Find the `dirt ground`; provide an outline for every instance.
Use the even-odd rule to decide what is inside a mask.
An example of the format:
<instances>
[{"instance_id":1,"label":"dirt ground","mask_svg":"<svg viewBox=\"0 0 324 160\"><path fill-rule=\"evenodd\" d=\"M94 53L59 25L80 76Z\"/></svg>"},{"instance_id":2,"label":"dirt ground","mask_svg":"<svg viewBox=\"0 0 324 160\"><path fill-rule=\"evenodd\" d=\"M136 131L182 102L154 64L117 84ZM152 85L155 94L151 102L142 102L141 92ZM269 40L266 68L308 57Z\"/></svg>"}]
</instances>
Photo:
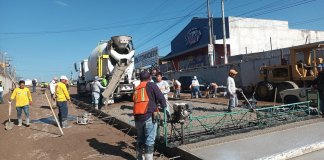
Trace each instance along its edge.
<instances>
[{"instance_id":1,"label":"dirt ground","mask_svg":"<svg viewBox=\"0 0 324 160\"><path fill-rule=\"evenodd\" d=\"M72 128L63 129L65 135L61 137L59 129L56 124L44 94L43 95L39 89L36 93L32 93L33 100L33 104L30 108L31 120L32 123L30 127L23 126L17 127L16 111L14 107L12 109L12 113L11 117L15 124L14 128L11 130L5 130L5 123L8 119L8 98L10 94L5 95L5 103L0 105L0 119L2 126L0 129L0 151L1 159L12 160L20 159L31 160L67 160L94 159L98 160L105 159L135 159L135 139L129 136L100 120L94 119L92 124L86 125L79 125L75 124L77 115L86 111L77 108L75 104L69 104L69 123L72 124ZM207 98L194 99L190 99L190 93L185 93L181 95L181 99L196 102L227 105L227 100L223 97L205 99ZM129 102L123 102L111 105L108 109L111 107L119 107L124 103L131 103ZM70 92L72 96L76 94L76 88L71 87ZM260 105L274 105L270 102L259 102ZM159 159L168 159L166 158L156 158ZM57 109L54 110L57 114Z\"/></svg>"},{"instance_id":2,"label":"dirt ground","mask_svg":"<svg viewBox=\"0 0 324 160\"><path fill-rule=\"evenodd\" d=\"M85 125L81 125L73 124L77 115L85 111L76 109L76 106L70 104L69 109L69 123L72 124L72 128L67 129L63 129L64 136L60 136L59 128L56 126L46 99L44 95L38 89L37 93L32 93L33 100L33 104L30 108L30 111L32 123L30 127L23 126L19 127L17 125L16 112L15 108L12 108L12 113L11 117L15 124L14 128L11 130L5 130L5 123L8 119L8 101L9 93L5 97L5 104L0 104L0 120L2 124L0 131L0 151L1 159L12 160L22 159L27 160L60 160L103 159L134 159L135 151L134 144L135 140L131 137L99 120L94 120L93 124Z\"/></svg>"}]
</instances>

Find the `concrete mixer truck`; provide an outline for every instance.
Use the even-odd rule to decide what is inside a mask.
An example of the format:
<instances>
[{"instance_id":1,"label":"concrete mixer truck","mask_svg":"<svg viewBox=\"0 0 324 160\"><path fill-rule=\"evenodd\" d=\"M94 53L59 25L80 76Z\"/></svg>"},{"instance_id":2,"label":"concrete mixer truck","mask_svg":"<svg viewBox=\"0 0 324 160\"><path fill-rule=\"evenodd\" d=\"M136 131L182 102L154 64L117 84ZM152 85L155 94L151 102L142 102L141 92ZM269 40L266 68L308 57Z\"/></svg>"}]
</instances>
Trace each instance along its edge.
<instances>
[{"instance_id":1,"label":"concrete mixer truck","mask_svg":"<svg viewBox=\"0 0 324 160\"><path fill-rule=\"evenodd\" d=\"M79 75L77 86L78 94L82 96L88 93L91 93L91 87L90 83L95 80L95 76L102 78L109 74L109 81L108 85L105 90L102 94L104 98L106 103L114 103L114 98L119 98L125 95L131 96L134 91L132 82L133 82L135 77L133 76L134 66L134 57L135 51L132 42L132 38L129 36L113 36L110 40L104 41L100 41L96 48L92 52L90 56L86 59L78 63L75 63L75 68Z\"/></svg>"}]
</instances>

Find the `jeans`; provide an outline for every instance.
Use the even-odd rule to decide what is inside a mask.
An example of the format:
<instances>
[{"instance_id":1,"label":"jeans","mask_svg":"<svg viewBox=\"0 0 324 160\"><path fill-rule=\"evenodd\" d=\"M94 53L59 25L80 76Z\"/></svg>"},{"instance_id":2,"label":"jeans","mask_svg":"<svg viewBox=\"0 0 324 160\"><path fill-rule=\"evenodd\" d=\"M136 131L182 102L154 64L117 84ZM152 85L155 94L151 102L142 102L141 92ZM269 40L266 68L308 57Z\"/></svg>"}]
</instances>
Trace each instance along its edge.
<instances>
[{"instance_id":1,"label":"jeans","mask_svg":"<svg viewBox=\"0 0 324 160\"><path fill-rule=\"evenodd\" d=\"M100 94L101 93L96 92L92 92L92 104L94 105L98 105L99 104Z\"/></svg>"},{"instance_id":2,"label":"jeans","mask_svg":"<svg viewBox=\"0 0 324 160\"><path fill-rule=\"evenodd\" d=\"M191 91L192 97L195 97L196 96L196 92L197 92L200 99L202 96L200 90L199 91L199 86L193 86L192 89L192 93Z\"/></svg>"},{"instance_id":3,"label":"jeans","mask_svg":"<svg viewBox=\"0 0 324 160\"><path fill-rule=\"evenodd\" d=\"M22 111L23 110L25 114L26 118L29 118L30 114L29 113L29 105L25 105L27 106L20 107L16 107L17 113L17 119L21 119Z\"/></svg>"},{"instance_id":4,"label":"jeans","mask_svg":"<svg viewBox=\"0 0 324 160\"><path fill-rule=\"evenodd\" d=\"M0 92L0 103L3 103L3 92Z\"/></svg>"},{"instance_id":5,"label":"jeans","mask_svg":"<svg viewBox=\"0 0 324 160\"><path fill-rule=\"evenodd\" d=\"M238 101L237 94L233 94L227 93L229 98L228 106L228 110L231 111L232 108L234 108L238 106Z\"/></svg>"},{"instance_id":6,"label":"jeans","mask_svg":"<svg viewBox=\"0 0 324 160\"><path fill-rule=\"evenodd\" d=\"M31 92L36 92L36 85L33 85L32 89L34 90Z\"/></svg>"},{"instance_id":7,"label":"jeans","mask_svg":"<svg viewBox=\"0 0 324 160\"><path fill-rule=\"evenodd\" d=\"M174 98L180 98L180 89L175 89L174 92Z\"/></svg>"},{"instance_id":8,"label":"jeans","mask_svg":"<svg viewBox=\"0 0 324 160\"><path fill-rule=\"evenodd\" d=\"M143 150L145 150L145 152L143 152L149 154L154 152L154 145L156 136L157 128L157 123L153 123L152 121L152 117L151 116L148 120L144 121L135 121L135 126L137 130L137 144L136 149L137 147L137 152L139 152ZM138 159L142 159L140 158L138 157Z\"/></svg>"},{"instance_id":9,"label":"jeans","mask_svg":"<svg viewBox=\"0 0 324 160\"><path fill-rule=\"evenodd\" d=\"M58 100L57 105L59 111L58 115L60 123L61 122L67 120L68 114L68 108L67 101L61 101L59 102Z\"/></svg>"}]
</instances>

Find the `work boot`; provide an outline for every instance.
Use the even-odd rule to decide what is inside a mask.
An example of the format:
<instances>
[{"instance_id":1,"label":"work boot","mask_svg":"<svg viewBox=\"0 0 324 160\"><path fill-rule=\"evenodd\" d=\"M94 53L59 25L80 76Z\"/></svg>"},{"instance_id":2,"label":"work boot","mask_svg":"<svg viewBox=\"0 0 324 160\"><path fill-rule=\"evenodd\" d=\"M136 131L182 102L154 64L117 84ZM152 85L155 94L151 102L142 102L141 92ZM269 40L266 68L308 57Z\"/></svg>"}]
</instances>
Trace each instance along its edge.
<instances>
[{"instance_id":1,"label":"work boot","mask_svg":"<svg viewBox=\"0 0 324 160\"><path fill-rule=\"evenodd\" d=\"M145 160L153 160L153 158L154 146L146 146L145 151L145 155L144 153Z\"/></svg>"},{"instance_id":2,"label":"work boot","mask_svg":"<svg viewBox=\"0 0 324 160\"><path fill-rule=\"evenodd\" d=\"M22 126L22 119L18 119L18 126Z\"/></svg>"},{"instance_id":3,"label":"work boot","mask_svg":"<svg viewBox=\"0 0 324 160\"><path fill-rule=\"evenodd\" d=\"M29 127L30 125L30 119L28 118L26 118L26 126Z\"/></svg>"},{"instance_id":4,"label":"work boot","mask_svg":"<svg viewBox=\"0 0 324 160\"><path fill-rule=\"evenodd\" d=\"M140 144L138 144L136 148L136 160L145 160L144 153L144 146Z\"/></svg>"},{"instance_id":5,"label":"work boot","mask_svg":"<svg viewBox=\"0 0 324 160\"><path fill-rule=\"evenodd\" d=\"M73 126L68 125L68 121L66 120L65 119L62 123L62 128L71 128Z\"/></svg>"}]
</instances>

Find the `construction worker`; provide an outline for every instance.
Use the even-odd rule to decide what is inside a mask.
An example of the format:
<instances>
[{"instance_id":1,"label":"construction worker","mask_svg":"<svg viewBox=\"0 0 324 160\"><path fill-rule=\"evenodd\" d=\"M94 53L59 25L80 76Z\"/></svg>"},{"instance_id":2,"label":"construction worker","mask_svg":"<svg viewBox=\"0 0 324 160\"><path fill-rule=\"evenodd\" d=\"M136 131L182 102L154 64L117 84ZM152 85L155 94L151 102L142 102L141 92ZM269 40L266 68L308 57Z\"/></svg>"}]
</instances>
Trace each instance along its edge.
<instances>
[{"instance_id":1,"label":"construction worker","mask_svg":"<svg viewBox=\"0 0 324 160\"><path fill-rule=\"evenodd\" d=\"M62 127L63 128L69 128L73 126L69 126L68 123L67 119L68 117L68 100L71 104L71 101L69 93L67 89L67 88L66 84L68 83L68 79L66 76L62 75L60 78L60 82L58 82L55 88L56 102L57 106L59 110L58 116L59 118L60 124Z\"/></svg>"},{"instance_id":2,"label":"construction worker","mask_svg":"<svg viewBox=\"0 0 324 160\"><path fill-rule=\"evenodd\" d=\"M198 80L196 76L194 76L192 82L190 86L191 92L191 98L195 97L198 98L198 97L201 98L202 96L200 90L200 85Z\"/></svg>"},{"instance_id":3,"label":"construction worker","mask_svg":"<svg viewBox=\"0 0 324 160\"><path fill-rule=\"evenodd\" d=\"M2 83L2 80L0 80L0 104L4 103L3 102L3 97L4 87Z\"/></svg>"},{"instance_id":4,"label":"construction worker","mask_svg":"<svg viewBox=\"0 0 324 160\"><path fill-rule=\"evenodd\" d=\"M57 76L56 78L55 76L51 82L50 82L49 86L51 97L54 101L55 99L55 88L57 84L58 80Z\"/></svg>"},{"instance_id":5,"label":"construction worker","mask_svg":"<svg viewBox=\"0 0 324 160\"><path fill-rule=\"evenodd\" d=\"M236 91L240 89L236 88L235 82L234 80L235 76L239 73L238 72L234 70L236 69L230 69L229 71L229 75L227 79L227 97L229 98L228 107L228 112L231 112L233 108L237 107L238 105L238 100L237 96Z\"/></svg>"},{"instance_id":6,"label":"construction worker","mask_svg":"<svg viewBox=\"0 0 324 160\"><path fill-rule=\"evenodd\" d=\"M101 84L103 87L107 87L109 83L109 81L110 75L108 74L107 73L103 79L102 78ZM103 105L105 101L104 96L103 98L102 94L100 94L99 103L99 105Z\"/></svg>"},{"instance_id":7,"label":"construction worker","mask_svg":"<svg viewBox=\"0 0 324 160\"><path fill-rule=\"evenodd\" d=\"M151 77L150 72L144 71L140 73L140 80L141 80L140 84L136 87L135 92L133 98L134 104L133 113L135 121L135 126L137 130L137 136L136 155L136 159L141 160L145 159L146 160L153 160L153 156L155 139L157 130L157 123L154 118L154 112L156 112L158 104L161 104L162 108L166 107L166 101L162 93L159 89L157 85L151 82L150 83Z\"/></svg>"},{"instance_id":8,"label":"construction worker","mask_svg":"<svg viewBox=\"0 0 324 160\"><path fill-rule=\"evenodd\" d=\"M109 74L106 74L104 78L102 79L101 84L103 87L107 87L108 86L109 78Z\"/></svg>"},{"instance_id":9,"label":"construction worker","mask_svg":"<svg viewBox=\"0 0 324 160\"><path fill-rule=\"evenodd\" d=\"M181 84L178 80L174 79L171 81L173 82L174 94L173 98L180 98L180 96Z\"/></svg>"},{"instance_id":10,"label":"construction worker","mask_svg":"<svg viewBox=\"0 0 324 160\"><path fill-rule=\"evenodd\" d=\"M170 87L167 81L163 80L162 81L162 76L163 76L161 72L160 72L156 73L156 75L157 80L156 84L164 96L166 101L168 102L168 93L170 92ZM169 103L167 103L167 108L166 108L168 116L172 115L171 114L170 106Z\"/></svg>"},{"instance_id":11,"label":"construction worker","mask_svg":"<svg viewBox=\"0 0 324 160\"><path fill-rule=\"evenodd\" d=\"M103 87L99 81L100 78L97 76L95 76L95 80L91 83L92 89L92 103L96 110L97 109L98 111L99 107L99 101L101 93L102 92L100 91L105 89L105 87Z\"/></svg>"},{"instance_id":12,"label":"construction worker","mask_svg":"<svg viewBox=\"0 0 324 160\"><path fill-rule=\"evenodd\" d=\"M324 119L324 113L323 115L324 111L324 70L322 65L317 66L318 69L320 69L317 77L314 81L313 84L313 88L318 90L319 98L320 112L319 110L320 116L321 114Z\"/></svg>"},{"instance_id":13,"label":"construction worker","mask_svg":"<svg viewBox=\"0 0 324 160\"><path fill-rule=\"evenodd\" d=\"M26 86L25 88L25 82L24 80L20 80L19 83L19 88L15 88L15 89L12 94L9 101L10 105L15 98L16 100L16 108L17 112L18 126L22 126L22 119L21 117L22 111L23 109L26 117L26 126L29 127L30 125L30 121L29 106L32 105L32 99L30 91Z\"/></svg>"},{"instance_id":14,"label":"construction worker","mask_svg":"<svg viewBox=\"0 0 324 160\"><path fill-rule=\"evenodd\" d=\"M32 91L33 93L36 92L37 79L33 79L32 82Z\"/></svg>"}]
</instances>

